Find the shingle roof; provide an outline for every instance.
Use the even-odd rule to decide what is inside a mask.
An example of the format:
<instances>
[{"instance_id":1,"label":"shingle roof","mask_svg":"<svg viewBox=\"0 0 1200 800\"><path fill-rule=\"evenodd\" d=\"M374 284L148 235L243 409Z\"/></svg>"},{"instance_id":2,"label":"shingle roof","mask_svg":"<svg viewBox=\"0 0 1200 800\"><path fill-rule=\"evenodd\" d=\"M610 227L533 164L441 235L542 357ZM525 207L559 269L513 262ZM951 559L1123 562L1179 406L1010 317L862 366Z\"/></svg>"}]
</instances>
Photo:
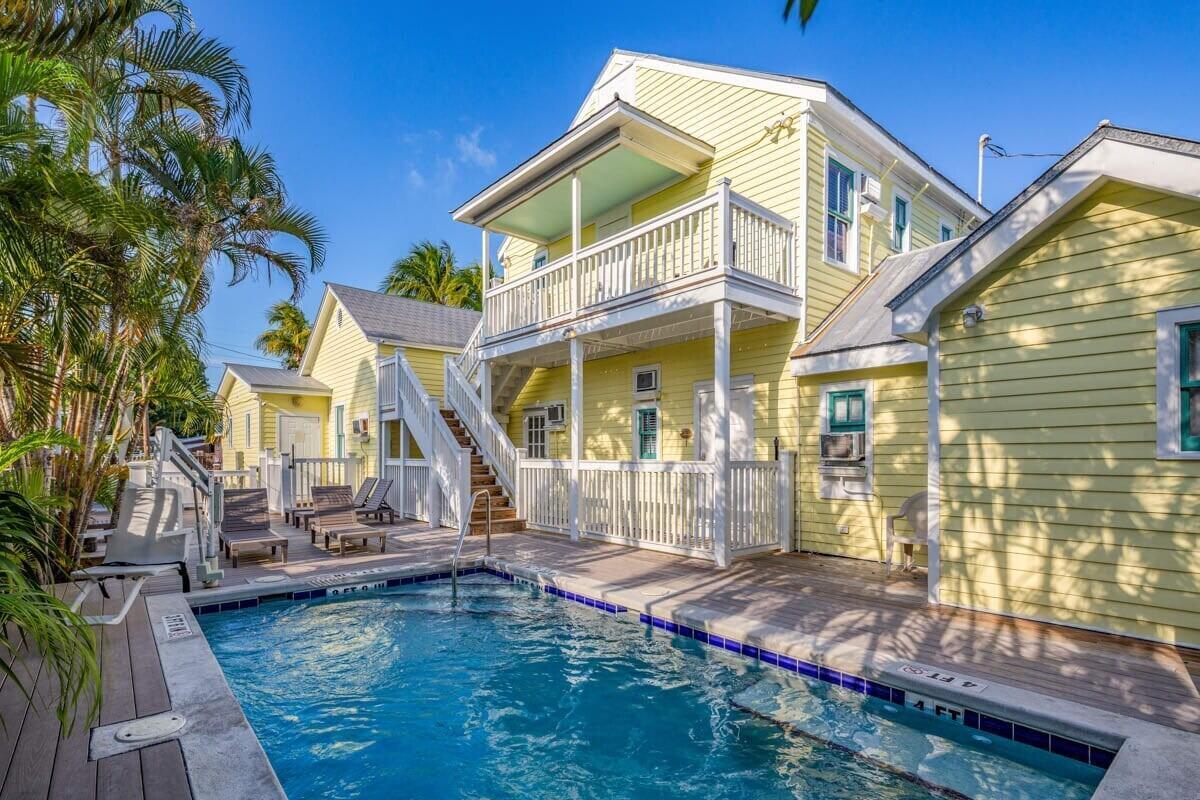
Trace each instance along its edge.
<instances>
[{"instance_id":1,"label":"shingle roof","mask_svg":"<svg viewBox=\"0 0 1200 800\"><path fill-rule=\"evenodd\" d=\"M225 363L226 369L253 388L269 388L287 390L298 390L324 392L331 391L328 386L312 377L301 375L295 370L234 363Z\"/></svg>"},{"instance_id":2,"label":"shingle roof","mask_svg":"<svg viewBox=\"0 0 1200 800\"><path fill-rule=\"evenodd\" d=\"M366 336L372 339L462 348L469 340L481 317L480 313L474 310L449 307L339 284L330 283L328 286Z\"/></svg>"},{"instance_id":3,"label":"shingle roof","mask_svg":"<svg viewBox=\"0 0 1200 800\"><path fill-rule=\"evenodd\" d=\"M886 304L896 294L957 245L960 240L952 240L947 242L889 257L883 260L872 273L860 282L834 310L818 330L813 339L793 353L793 357L807 357L874 346L905 343L905 340L893 335L891 331L891 313Z\"/></svg>"}]
</instances>

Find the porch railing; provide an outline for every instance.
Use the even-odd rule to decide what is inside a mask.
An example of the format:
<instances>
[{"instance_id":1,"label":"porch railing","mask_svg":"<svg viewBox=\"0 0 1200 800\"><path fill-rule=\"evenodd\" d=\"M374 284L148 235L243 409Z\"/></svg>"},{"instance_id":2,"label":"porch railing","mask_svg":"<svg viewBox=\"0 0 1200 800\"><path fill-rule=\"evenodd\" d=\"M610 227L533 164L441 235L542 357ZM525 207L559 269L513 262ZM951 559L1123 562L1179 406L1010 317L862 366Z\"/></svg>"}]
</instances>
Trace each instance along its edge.
<instances>
[{"instance_id":1,"label":"porch railing","mask_svg":"<svg viewBox=\"0 0 1200 800\"><path fill-rule=\"evenodd\" d=\"M312 486L349 485L356 491L360 477L359 459L355 457L345 458L296 458L290 462L290 498L293 505L309 505L312 501L311 492Z\"/></svg>"},{"instance_id":2,"label":"porch railing","mask_svg":"<svg viewBox=\"0 0 1200 800\"><path fill-rule=\"evenodd\" d=\"M511 498L516 498L516 478L519 468L519 457L517 449L504 430L483 403L478 393L452 356L445 359L445 398L448 405L458 416L482 451L484 456L493 468L501 485Z\"/></svg>"},{"instance_id":3,"label":"porch railing","mask_svg":"<svg viewBox=\"0 0 1200 800\"><path fill-rule=\"evenodd\" d=\"M396 411L397 396L396 389L396 362L394 358L379 361L378 372L379 376L378 383L378 392L381 411Z\"/></svg>"},{"instance_id":4,"label":"porch railing","mask_svg":"<svg viewBox=\"0 0 1200 800\"><path fill-rule=\"evenodd\" d=\"M404 518L429 522L429 506L427 500L429 473L429 462L425 459L387 459L384 468L384 477L391 479L393 483L387 498L390 505ZM443 496L438 506L440 511L437 522L445 527L452 527L456 524L457 516L452 506Z\"/></svg>"},{"instance_id":5,"label":"porch railing","mask_svg":"<svg viewBox=\"0 0 1200 800\"><path fill-rule=\"evenodd\" d=\"M731 191L725 183L717 191L579 251L485 292L483 337L492 337L574 316L615 301L725 267L771 283L792 294L800 289L793 251L794 224L787 219Z\"/></svg>"}]
</instances>

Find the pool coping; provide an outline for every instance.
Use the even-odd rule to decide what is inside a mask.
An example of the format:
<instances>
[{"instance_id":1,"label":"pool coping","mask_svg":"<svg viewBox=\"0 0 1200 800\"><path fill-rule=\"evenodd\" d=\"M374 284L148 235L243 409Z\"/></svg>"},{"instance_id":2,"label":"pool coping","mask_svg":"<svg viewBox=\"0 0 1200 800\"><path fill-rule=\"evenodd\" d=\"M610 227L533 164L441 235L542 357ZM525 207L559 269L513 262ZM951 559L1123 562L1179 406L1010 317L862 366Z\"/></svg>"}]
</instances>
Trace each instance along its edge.
<instances>
[{"instance_id":1,"label":"pool coping","mask_svg":"<svg viewBox=\"0 0 1200 800\"><path fill-rule=\"evenodd\" d=\"M831 669L975 709L1009 721L1113 750L1117 753L1093 795L1091 800L1178 800L1181 786L1200 785L1200 735L987 680L981 689L960 689L961 682L932 684L903 670L915 662L882 657L856 646L838 642L824 647L815 637L739 615L717 612L694 603L677 603L662 611L655 607L670 598L649 598L640 593L554 569L490 556L483 559L485 566L536 584L586 596L653 619L669 620L676 625L705 632ZM957 678L970 678L956 667L941 670Z\"/></svg>"},{"instance_id":2,"label":"pool coping","mask_svg":"<svg viewBox=\"0 0 1200 800\"><path fill-rule=\"evenodd\" d=\"M751 645L753 652L761 649L973 709L1041 731L1047 731L1117 752L1091 800L1177 800L1180 786L1200 784L1200 735L987 680L983 688L960 689L961 681L934 685L901 670L916 663L881 657L855 645L839 643L823 646L811 636L743 616L718 612L695 603L671 603L669 596L650 598L638 592L533 564L491 556L466 559L460 564L459 573L501 572L542 588L553 587L559 597L578 592L577 601L608 613L635 612L650 626L655 619L691 629ZM249 770L229 771L229 753L206 735L187 738L194 725L206 734L226 730L205 720L207 707L194 708L204 725L192 719L179 735L196 799L285 797L266 756L233 695L196 619L200 614L238 609L273 600L301 600L341 593L449 578L450 561L433 561L394 567L373 568L295 578L275 583L225 586L196 595L160 595L147 597L148 610L154 602L153 621L165 613L185 613L195 635L169 642L163 625L154 626L173 707L178 710L175 697L191 697L202 683L217 702L218 715L240 739L243 727L254 742L241 741L242 755L250 761ZM167 656L178 644L191 641L200 650L180 666L169 668ZM193 773L193 758L210 777L210 788ZM958 678L971 678L956 667L944 671ZM222 775L219 787L212 775ZM264 766L270 781L263 780ZM237 715L231 716L230 701Z\"/></svg>"}]
</instances>

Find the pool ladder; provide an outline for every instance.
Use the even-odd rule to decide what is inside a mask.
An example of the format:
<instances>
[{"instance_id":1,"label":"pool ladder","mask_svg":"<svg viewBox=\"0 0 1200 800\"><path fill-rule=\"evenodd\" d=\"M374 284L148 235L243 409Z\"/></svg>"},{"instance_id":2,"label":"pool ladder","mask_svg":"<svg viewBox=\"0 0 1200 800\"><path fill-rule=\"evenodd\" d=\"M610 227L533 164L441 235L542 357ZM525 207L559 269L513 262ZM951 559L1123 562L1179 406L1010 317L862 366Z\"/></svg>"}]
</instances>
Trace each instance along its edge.
<instances>
[{"instance_id":1,"label":"pool ladder","mask_svg":"<svg viewBox=\"0 0 1200 800\"><path fill-rule=\"evenodd\" d=\"M466 536L470 529L470 521L477 499L481 496L487 496L486 509L486 555L491 556L492 508L489 489L481 489L472 494L463 520L460 521L459 533L451 565L452 593L452 607L457 607L458 591L458 565Z\"/></svg>"}]
</instances>

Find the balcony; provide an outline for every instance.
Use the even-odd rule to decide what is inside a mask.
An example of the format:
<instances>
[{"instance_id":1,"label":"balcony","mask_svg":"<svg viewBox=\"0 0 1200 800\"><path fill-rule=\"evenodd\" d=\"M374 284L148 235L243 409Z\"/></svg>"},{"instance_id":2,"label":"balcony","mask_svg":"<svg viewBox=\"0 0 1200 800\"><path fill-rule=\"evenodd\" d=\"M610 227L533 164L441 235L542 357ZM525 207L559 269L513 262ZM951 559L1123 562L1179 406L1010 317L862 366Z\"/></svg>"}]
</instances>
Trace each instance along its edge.
<instances>
[{"instance_id":1,"label":"balcony","mask_svg":"<svg viewBox=\"0 0 1200 800\"><path fill-rule=\"evenodd\" d=\"M800 280L794 258L792 222L732 191L724 180L717 190L683 206L553 262L529 274L487 290L484 301L484 346L537 331L578 326L582 320L590 331L628 320L610 313L637 304L651 304L662 313L677 311L692 302L710 302L715 296L698 291L717 283L741 290L743 296L728 298L744 301L753 293L772 295L799 315Z\"/></svg>"}]
</instances>

